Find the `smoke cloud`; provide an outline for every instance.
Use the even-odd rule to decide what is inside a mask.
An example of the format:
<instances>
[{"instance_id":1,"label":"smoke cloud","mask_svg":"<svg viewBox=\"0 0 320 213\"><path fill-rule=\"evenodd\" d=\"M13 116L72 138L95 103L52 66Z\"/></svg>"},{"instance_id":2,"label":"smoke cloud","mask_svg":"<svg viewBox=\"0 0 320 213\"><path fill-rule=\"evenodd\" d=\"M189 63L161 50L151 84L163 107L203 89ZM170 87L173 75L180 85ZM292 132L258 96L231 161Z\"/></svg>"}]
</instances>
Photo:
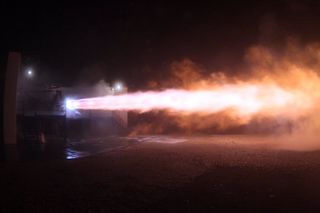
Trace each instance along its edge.
<instances>
[{"instance_id":1,"label":"smoke cloud","mask_svg":"<svg viewBox=\"0 0 320 213\"><path fill-rule=\"evenodd\" d=\"M206 69L189 59L173 62L169 67L171 75L164 81L152 81L148 84L153 90L136 92L110 97L101 97L78 100L73 104L80 109L128 110L136 113L128 119L133 121L133 130L131 134L188 133L204 132L209 133L271 133L280 135L286 138L285 142L276 144L280 148L308 149L320 146L317 137L320 127L318 116L320 97L320 78L319 74L320 62L320 43L312 43L305 45L300 44L297 40L289 39L285 47L280 51L265 45L258 45L248 48L243 58L244 66L238 69L217 71Z\"/></svg>"},{"instance_id":2,"label":"smoke cloud","mask_svg":"<svg viewBox=\"0 0 320 213\"><path fill-rule=\"evenodd\" d=\"M298 97L292 106L288 106L283 112L274 114L266 112L256 114L249 117L237 117L232 115L228 110L217 113L209 114L194 113L188 114L175 113L168 111L160 115L162 121L164 115L170 123L160 121L155 114L153 124L147 124L139 123L138 128L133 129L134 134L159 133L167 132L166 125L170 126L174 126L183 131L188 133L193 132L228 133L232 132L239 133L275 133L284 135L287 138L285 143L281 143L283 147L300 148L305 148L320 147L320 143L317 138L320 127L319 115L320 87L320 79L319 75L320 63L320 43L314 43L303 45L292 39L287 42L286 48L280 52L263 45L258 45L248 48L244 57L244 62L246 65L246 70L237 70L234 72L227 71L213 72L208 75L208 70L202 69L199 65L188 59L172 63L170 68L172 75L166 82L152 82L153 87L164 88L180 88L188 90L207 89L214 89L225 85L258 84L266 84L275 85L287 91L294 93ZM237 75L232 75L229 73L237 73Z\"/></svg>"}]
</instances>

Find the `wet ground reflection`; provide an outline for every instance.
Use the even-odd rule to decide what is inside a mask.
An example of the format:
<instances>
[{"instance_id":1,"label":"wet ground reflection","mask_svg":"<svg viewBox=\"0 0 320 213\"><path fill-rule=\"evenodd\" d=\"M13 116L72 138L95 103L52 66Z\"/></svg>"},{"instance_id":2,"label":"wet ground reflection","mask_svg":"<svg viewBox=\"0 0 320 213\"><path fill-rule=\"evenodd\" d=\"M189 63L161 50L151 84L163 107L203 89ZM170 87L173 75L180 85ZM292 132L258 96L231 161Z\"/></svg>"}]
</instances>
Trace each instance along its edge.
<instances>
[{"instance_id":1,"label":"wet ground reflection","mask_svg":"<svg viewBox=\"0 0 320 213\"><path fill-rule=\"evenodd\" d=\"M270 143L270 137L263 135L201 135L197 136L173 135L139 135L141 136L119 137L115 136L103 138L89 139L68 140L65 142L50 141L45 144L41 144L23 143L19 145L19 159L24 160L32 160L63 159L71 160L113 150L118 149L140 143L162 143L173 144L186 142L193 143L213 143L223 145L246 145Z\"/></svg>"},{"instance_id":2,"label":"wet ground reflection","mask_svg":"<svg viewBox=\"0 0 320 213\"><path fill-rule=\"evenodd\" d=\"M132 140L128 138L116 137L106 137L108 138L86 139L77 140L57 141L49 141L44 144L35 143L21 142L18 147L19 160L40 160L61 159L65 159L70 160L88 156L121 148L135 144Z\"/></svg>"}]
</instances>

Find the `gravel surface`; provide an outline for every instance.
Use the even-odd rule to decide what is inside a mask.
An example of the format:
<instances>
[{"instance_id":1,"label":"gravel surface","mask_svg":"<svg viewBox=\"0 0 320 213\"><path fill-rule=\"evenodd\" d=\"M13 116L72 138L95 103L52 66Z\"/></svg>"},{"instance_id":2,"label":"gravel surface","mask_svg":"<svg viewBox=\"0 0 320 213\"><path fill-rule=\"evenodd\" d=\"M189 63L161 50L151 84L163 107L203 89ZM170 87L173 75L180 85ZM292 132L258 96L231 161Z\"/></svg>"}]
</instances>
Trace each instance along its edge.
<instances>
[{"instance_id":1,"label":"gravel surface","mask_svg":"<svg viewBox=\"0 0 320 213\"><path fill-rule=\"evenodd\" d=\"M73 160L57 160L4 162L0 162L1 190L1 201L0 212L142 212L207 212L215 210L224 211L234 211L243 210L261 212L279 211L286 212L292 211L299 212L316 212L320 207L320 151L294 151L278 150L267 148L263 145L242 145L230 139L228 143L220 143L194 138L188 140L176 139L167 144L163 136L161 141L151 137L143 142L91 156Z\"/></svg>"}]
</instances>

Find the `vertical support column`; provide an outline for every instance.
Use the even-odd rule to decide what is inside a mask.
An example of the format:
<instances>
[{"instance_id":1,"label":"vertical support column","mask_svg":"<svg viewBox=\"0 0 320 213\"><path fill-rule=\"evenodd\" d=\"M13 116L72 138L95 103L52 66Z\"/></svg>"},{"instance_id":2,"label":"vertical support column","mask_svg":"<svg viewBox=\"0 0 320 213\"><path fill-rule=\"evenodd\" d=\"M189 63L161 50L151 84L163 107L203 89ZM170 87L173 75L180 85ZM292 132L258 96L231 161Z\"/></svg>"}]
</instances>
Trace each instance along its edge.
<instances>
[{"instance_id":1,"label":"vertical support column","mask_svg":"<svg viewBox=\"0 0 320 213\"><path fill-rule=\"evenodd\" d=\"M16 98L17 82L18 74L20 70L21 61L21 57L20 53L16 52L10 52L8 56L7 68L5 78L4 96L3 105L4 105L3 112L3 123L4 141L5 145L14 145L17 143L16 138Z\"/></svg>"}]
</instances>

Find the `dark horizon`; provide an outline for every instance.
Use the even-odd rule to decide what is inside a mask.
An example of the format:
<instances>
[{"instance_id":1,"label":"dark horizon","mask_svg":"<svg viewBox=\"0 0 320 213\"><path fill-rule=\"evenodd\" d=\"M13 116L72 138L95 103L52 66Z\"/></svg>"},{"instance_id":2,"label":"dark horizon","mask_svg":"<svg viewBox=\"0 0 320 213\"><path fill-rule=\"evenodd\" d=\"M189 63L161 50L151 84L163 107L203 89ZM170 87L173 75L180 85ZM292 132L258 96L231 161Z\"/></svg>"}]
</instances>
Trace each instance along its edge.
<instances>
[{"instance_id":1,"label":"dark horizon","mask_svg":"<svg viewBox=\"0 0 320 213\"><path fill-rule=\"evenodd\" d=\"M2 1L1 6L5 10L0 14L3 23L1 39L1 57L5 62L8 51L18 51L22 53L25 64L34 66L38 71L63 84L75 84L82 82L91 84L103 79L109 82L118 79L125 81L132 88L142 89L149 80L156 80L169 74L167 68L170 63L187 58L204 67L211 72L217 70L230 70L241 65L245 51L249 47L256 44L263 44L271 47L280 48L284 46L287 39L293 37L298 39L303 43L320 41L320 31L318 25L320 18L320 3L316 1L246 1L242 2L234 1L205 1L194 3L146 2L136 3L124 1L120 2L81 2L76 4L70 3L48 3L44 5L26 2L16 5Z\"/></svg>"}]
</instances>

